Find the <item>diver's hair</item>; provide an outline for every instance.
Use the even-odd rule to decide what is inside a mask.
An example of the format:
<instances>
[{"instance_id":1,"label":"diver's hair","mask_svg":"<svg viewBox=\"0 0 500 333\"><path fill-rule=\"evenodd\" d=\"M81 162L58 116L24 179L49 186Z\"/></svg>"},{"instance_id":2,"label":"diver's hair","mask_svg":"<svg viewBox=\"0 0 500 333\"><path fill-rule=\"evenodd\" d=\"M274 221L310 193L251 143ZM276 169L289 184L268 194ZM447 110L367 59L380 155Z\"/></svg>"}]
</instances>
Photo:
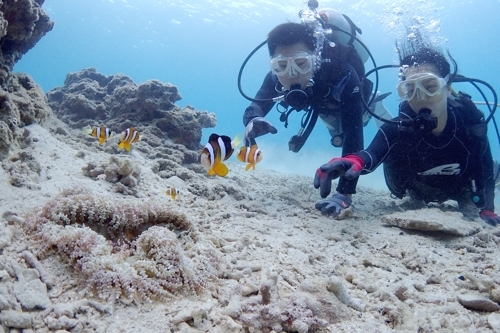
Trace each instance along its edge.
<instances>
[{"instance_id":1,"label":"diver's hair","mask_svg":"<svg viewBox=\"0 0 500 333\"><path fill-rule=\"evenodd\" d=\"M431 43L427 42L418 29L413 28L410 34L408 32L408 37L404 43L396 43L396 46L399 57L400 66L407 66L411 67L425 64L434 66L437 70L441 77L446 77L446 75L450 74L450 64L446 57L437 48L432 46ZM455 69L454 70L454 75L456 74L457 70L456 62L453 60ZM402 77L403 81L404 77Z\"/></svg>"},{"instance_id":2,"label":"diver's hair","mask_svg":"<svg viewBox=\"0 0 500 333\"><path fill-rule=\"evenodd\" d=\"M301 42L303 42L308 49L312 52L315 50L315 42L314 31L310 28L305 25L297 23L288 22L279 25L269 32L267 42L270 56L273 56L278 46L289 46Z\"/></svg>"},{"instance_id":3,"label":"diver's hair","mask_svg":"<svg viewBox=\"0 0 500 333\"><path fill-rule=\"evenodd\" d=\"M446 75L450 74L450 65L443 54L433 49L429 48L424 48L419 50L414 53L410 53L406 54L403 58L400 58L400 66L407 66L411 67L425 64L429 65L433 65L437 70L441 77L445 77Z\"/></svg>"}]
</instances>

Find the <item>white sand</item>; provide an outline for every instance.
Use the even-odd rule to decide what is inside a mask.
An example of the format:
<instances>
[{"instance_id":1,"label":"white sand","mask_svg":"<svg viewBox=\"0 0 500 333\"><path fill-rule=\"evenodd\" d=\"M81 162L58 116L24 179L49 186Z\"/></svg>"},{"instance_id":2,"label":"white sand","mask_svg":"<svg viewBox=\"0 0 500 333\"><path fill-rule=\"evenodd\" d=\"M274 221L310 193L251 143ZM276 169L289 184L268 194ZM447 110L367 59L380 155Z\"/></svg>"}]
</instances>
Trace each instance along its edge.
<instances>
[{"instance_id":1,"label":"white sand","mask_svg":"<svg viewBox=\"0 0 500 333\"><path fill-rule=\"evenodd\" d=\"M90 147L79 140L75 131L50 118L43 126L35 125L27 127L35 141L24 150L32 154L41 167L40 176L34 178L32 188L11 186L9 170L16 163L7 161L1 169L0 213L4 214L0 227L0 243L5 246L0 257L0 307L4 298L8 305L1 308L0 317L7 333L13 316L22 312L31 315L32 325L22 332L72 331L78 332L268 332L272 329L305 332L319 322L317 332L500 332L500 314L494 307L500 300L500 228L492 228L480 220L464 221L450 203L427 212L434 221L448 220L470 224L480 232L464 238L437 232L423 232L387 226L380 218L399 210L400 201L391 199L388 192L367 189L362 179L355 198L354 214L348 220L336 221L321 215L313 206L320 199L310 177L282 174L267 170L244 171L244 164L229 162L230 174L225 178L198 177L186 182L177 177L162 179L150 169L156 161L142 155L138 149L117 155L118 159L130 159L141 168L141 181L136 188L138 198L114 192L115 185L103 179L95 181L83 175L82 168L90 162L108 164L111 157L96 144ZM196 295L181 295L161 301L104 300L84 293L85 281L79 280L79 271L54 252L40 259L39 263L54 285L47 293L51 305L44 310L23 311L18 295L13 290L22 280L13 267L24 269L31 266L24 261L23 252L36 253L32 239L20 229L21 218L7 216L11 213L23 218L29 211L41 207L65 189L82 186L91 194L103 195L119 203L159 201L177 213L185 213L205 241L213 245L223 264L221 278L212 280L204 291ZM188 189L196 185L214 192L214 198L190 193ZM164 195L165 188L174 186L181 192L175 201ZM459 301L459 297L480 309L493 306L491 312L466 309ZM57 126L63 126L69 135L52 134ZM79 151L85 152L84 158L76 157ZM243 195L249 199L238 200Z\"/></svg>"}]
</instances>

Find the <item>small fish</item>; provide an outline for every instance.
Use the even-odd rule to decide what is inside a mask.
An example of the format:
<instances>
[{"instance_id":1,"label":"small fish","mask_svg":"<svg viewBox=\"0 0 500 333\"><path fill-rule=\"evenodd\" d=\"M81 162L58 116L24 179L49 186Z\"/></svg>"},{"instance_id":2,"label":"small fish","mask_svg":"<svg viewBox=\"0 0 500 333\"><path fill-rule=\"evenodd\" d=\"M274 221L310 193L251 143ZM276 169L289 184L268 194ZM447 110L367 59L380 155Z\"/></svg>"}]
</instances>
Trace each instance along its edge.
<instances>
[{"instance_id":1,"label":"small fish","mask_svg":"<svg viewBox=\"0 0 500 333\"><path fill-rule=\"evenodd\" d=\"M244 163L248 163L248 164L245 169L247 172L251 167L254 171L255 169L255 165L261 161L262 161L263 157L262 153L256 144L255 144L250 147L245 146L240 148L240 151L237 157L240 161Z\"/></svg>"},{"instance_id":2,"label":"small fish","mask_svg":"<svg viewBox=\"0 0 500 333\"><path fill-rule=\"evenodd\" d=\"M89 125L87 125L87 126L83 128L83 132L92 136L98 139L100 145L103 145L105 141L112 137L115 134L110 129L104 126L97 127L93 127L93 128Z\"/></svg>"},{"instance_id":3,"label":"small fish","mask_svg":"<svg viewBox=\"0 0 500 333\"><path fill-rule=\"evenodd\" d=\"M208 175L212 176L215 174L219 176L224 177L228 174L228 167L222 162L229 158L232 154L236 145L239 139L235 138L232 142L229 137L224 135L220 136L214 133L209 136L209 142L205 146L201 154L200 159L201 163L208 171Z\"/></svg>"},{"instance_id":4,"label":"small fish","mask_svg":"<svg viewBox=\"0 0 500 333\"><path fill-rule=\"evenodd\" d=\"M139 142L142 138L142 134L141 136L140 132L136 131L134 127L130 127L125 130L120 134L118 148L124 148L128 151L132 150L131 149L131 143Z\"/></svg>"},{"instance_id":5,"label":"small fish","mask_svg":"<svg viewBox=\"0 0 500 333\"><path fill-rule=\"evenodd\" d=\"M165 193L166 193L166 195L171 197L171 198L175 200L177 195L179 194L179 191L174 187L170 187L172 188L168 188Z\"/></svg>"}]
</instances>

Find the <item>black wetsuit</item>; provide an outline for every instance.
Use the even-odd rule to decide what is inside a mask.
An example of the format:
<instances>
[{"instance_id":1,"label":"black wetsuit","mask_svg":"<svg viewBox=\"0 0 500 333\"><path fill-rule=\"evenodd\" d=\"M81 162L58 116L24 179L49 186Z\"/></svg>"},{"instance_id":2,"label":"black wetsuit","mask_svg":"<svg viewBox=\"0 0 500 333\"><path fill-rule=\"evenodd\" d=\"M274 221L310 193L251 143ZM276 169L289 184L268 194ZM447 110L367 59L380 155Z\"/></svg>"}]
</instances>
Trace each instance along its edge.
<instances>
[{"instance_id":1,"label":"black wetsuit","mask_svg":"<svg viewBox=\"0 0 500 333\"><path fill-rule=\"evenodd\" d=\"M323 61L321 67L315 74L313 78L312 95L309 99L311 106L317 110L320 115L335 115L340 118L344 137L342 151L343 156L359 151L363 148L363 123L362 116L363 108L361 98L362 89L361 82L364 78L364 65L356 50L351 46L338 44L334 47L325 44L322 56ZM254 99L271 99L280 95L281 85L276 76L269 72L265 78L263 83ZM275 104L273 101L267 102L254 102L245 110L243 121L245 127L252 118L266 116ZM356 186L358 179L348 180L341 178L336 191L346 194L356 194Z\"/></svg>"},{"instance_id":2,"label":"black wetsuit","mask_svg":"<svg viewBox=\"0 0 500 333\"><path fill-rule=\"evenodd\" d=\"M423 135L414 131L390 124L385 124L380 128L369 147L357 154L364 162L363 173L373 172L383 161L386 182L392 194L399 198L405 196L407 192L426 202L442 202L450 199L460 201L471 199L471 180L475 181L478 190L484 190L485 203L476 205L494 212L494 193L493 162L487 137L483 114L475 107L468 97L461 96L462 100L448 100L448 119L442 133L438 136L431 134ZM400 106L399 116L396 120L415 118L416 114L405 100Z\"/></svg>"}]
</instances>

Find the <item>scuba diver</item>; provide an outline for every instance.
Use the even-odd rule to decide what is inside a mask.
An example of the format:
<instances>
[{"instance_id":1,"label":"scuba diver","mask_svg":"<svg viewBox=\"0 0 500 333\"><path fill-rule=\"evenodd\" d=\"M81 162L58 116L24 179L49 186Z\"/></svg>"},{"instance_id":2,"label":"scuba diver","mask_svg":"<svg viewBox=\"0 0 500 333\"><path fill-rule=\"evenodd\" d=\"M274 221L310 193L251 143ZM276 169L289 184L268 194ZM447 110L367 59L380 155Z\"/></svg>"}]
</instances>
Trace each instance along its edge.
<instances>
[{"instance_id":1,"label":"scuba diver","mask_svg":"<svg viewBox=\"0 0 500 333\"><path fill-rule=\"evenodd\" d=\"M319 168L315 175L314 186L320 189L320 194L324 199L330 192L332 179L343 177L347 179L357 179L360 174L371 173L383 162L385 180L392 195L400 199L408 195L413 208L421 207L430 202L442 203L447 200L455 200L463 213L477 212L484 221L493 226L500 224L500 218L494 211L494 196L495 184L494 165L487 135L487 121L493 117L493 110L487 120L468 95L462 92L456 93L451 88L451 82L466 82L481 81L474 79L465 79L457 74L457 65L449 53L448 54L455 67L454 74L450 70L450 64L445 56L423 40L416 38L398 46L400 79L397 89L399 97L403 100L400 104L398 117L384 124L378 131L370 145L364 150L333 159ZM338 205L329 198L316 204L316 208L325 214L336 213Z\"/></svg>"},{"instance_id":2,"label":"scuba diver","mask_svg":"<svg viewBox=\"0 0 500 333\"><path fill-rule=\"evenodd\" d=\"M342 157L363 149L363 127L371 118L370 114L365 115L362 100L371 98L373 84L365 78L364 62L368 58L367 49L359 38L355 38L357 32L361 32L348 17L332 9L316 10L318 3L313 0L309 0L309 10L304 10L299 13L303 23L284 23L277 26L268 34L267 42L270 59L271 71L267 74L255 98L249 98L240 90L243 96L253 102L245 110L243 118L246 146L255 146L255 138L270 133L275 134L277 130L265 117L278 101L277 107L281 114L280 119L287 128L289 115L294 111L304 111L300 132L289 140L289 150L297 152L301 149L312 130L318 117L325 123L332 137L331 144L336 147L342 147ZM330 198L337 206L339 212L350 205L350 196L356 192L357 177L347 178L341 177L335 194ZM371 108L383 116L391 117L385 108L381 108L372 103ZM346 29L349 33L340 33Z\"/></svg>"}]
</instances>

